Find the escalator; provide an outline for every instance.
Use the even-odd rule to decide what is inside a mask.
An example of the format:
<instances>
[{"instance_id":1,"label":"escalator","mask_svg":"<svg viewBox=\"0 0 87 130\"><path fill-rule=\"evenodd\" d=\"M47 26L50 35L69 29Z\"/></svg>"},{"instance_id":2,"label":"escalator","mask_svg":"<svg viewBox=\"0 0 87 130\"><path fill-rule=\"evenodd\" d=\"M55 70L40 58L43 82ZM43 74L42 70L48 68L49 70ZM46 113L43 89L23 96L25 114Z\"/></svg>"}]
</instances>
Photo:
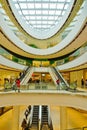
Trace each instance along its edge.
<instances>
[{"instance_id":1,"label":"escalator","mask_svg":"<svg viewBox=\"0 0 87 130\"><path fill-rule=\"evenodd\" d=\"M30 67L27 67L26 69L22 71L19 75L20 76L19 81L20 79L20 84L23 85L25 81L26 77L26 76L29 72L30 71ZM16 80L15 80L12 85L12 89L16 91L17 87L16 84Z\"/></svg>"},{"instance_id":2,"label":"escalator","mask_svg":"<svg viewBox=\"0 0 87 130\"><path fill-rule=\"evenodd\" d=\"M28 126L29 130L53 130L52 119L51 121L50 112L50 108L46 105L38 106L40 105L34 105L33 107L32 105L31 114L31 115L28 122Z\"/></svg>"},{"instance_id":3,"label":"escalator","mask_svg":"<svg viewBox=\"0 0 87 130\"><path fill-rule=\"evenodd\" d=\"M32 118L32 122L30 127L29 130L39 130L39 107L40 106L37 105L33 106L33 111Z\"/></svg>"},{"instance_id":4,"label":"escalator","mask_svg":"<svg viewBox=\"0 0 87 130\"><path fill-rule=\"evenodd\" d=\"M26 85L31 77L31 76L33 72L33 67L29 67L28 70L27 70L25 75L21 81L21 85Z\"/></svg>"},{"instance_id":5,"label":"escalator","mask_svg":"<svg viewBox=\"0 0 87 130\"><path fill-rule=\"evenodd\" d=\"M41 124L41 130L50 130L48 120L48 106L46 105L42 105L42 111Z\"/></svg>"},{"instance_id":6,"label":"escalator","mask_svg":"<svg viewBox=\"0 0 87 130\"><path fill-rule=\"evenodd\" d=\"M69 89L69 85L60 73L55 67L52 67L52 71L56 74L58 81L59 79L60 84L59 85L59 89L68 90Z\"/></svg>"}]
</instances>

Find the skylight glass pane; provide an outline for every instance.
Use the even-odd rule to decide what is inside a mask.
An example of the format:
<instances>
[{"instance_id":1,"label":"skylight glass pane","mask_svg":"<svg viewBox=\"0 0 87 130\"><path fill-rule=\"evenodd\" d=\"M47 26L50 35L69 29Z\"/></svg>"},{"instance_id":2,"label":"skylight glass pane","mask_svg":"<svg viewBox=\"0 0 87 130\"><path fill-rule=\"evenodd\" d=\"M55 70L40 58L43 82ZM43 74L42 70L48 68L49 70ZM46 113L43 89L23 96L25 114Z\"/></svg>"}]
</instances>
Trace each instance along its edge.
<instances>
[{"instance_id":1,"label":"skylight glass pane","mask_svg":"<svg viewBox=\"0 0 87 130\"><path fill-rule=\"evenodd\" d=\"M41 4L39 3L35 3L35 8L41 8Z\"/></svg>"},{"instance_id":2,"label":"skylight glass pane","mask_svg":"<svg viewBox=\"0 0 87 130\"><path fill-rule=\"evenodd\" d=\"M65 2L67 0L59 0L59 2Z\"/></svg>"},{"instance_id":3,"label":"skylight glass pane","mask_svg":"<svg viewBox=\"0 0 87 130\"><path fill-rule=\"evenodd\" d=\"M21 15L22 15L22 12L20 11L17 12Z\"/></svg>"},{"instance_id":4,"label":"skylight glass pane","mask_svg":"<svg viewBox=\"0 0 87 130\"><path fill-rule=\"evenodd\" d=\"M62 15L64 15L65 11L64 12L63 10Z\"/></svg>"},{"instance_id":5,"label":"skylight glass pane","mask_svg":"<svg viewBox=\"0 0 87 130\"><path fill-rule=\"evenodd\" d=\"M68 4L65 4L64 9L66 10L68 8Z\"/></svg>"},{"instance_id":6,"label":"skylight glass pane","mask_svg":"<svg viewBox=\"0 0 87 130\"><path fill-rule=\"evenodd\" d=\"M54 3L50 4L50 8L53 9L57 8L56 7L56 4L52 4Z\"/></svg>"},{"instance_id":7,"label":"skylight glass pane","mask_svg":"<svg viewBox=\"0 0 87 130\"><path fill-rule=\"evenodd\" d=\"M53 21L49 21L49 24L53 24Z\"/></svg>"},{"instance_id":8,"label":"skylight glass pane","mask_svg":"<svg viewBox=\"0 0 87 130\"><path fill-rule=\"evenodd\" d=\"M21 2L26 0L19 0ZM17 1L18 0L16 0L16 1Z\"/></svg>"},{"instance_id":9,"label":"skylight glass pane","mask_svg":"<svg viewBox=\"0 0 87 130\"><path fill-rule=\"evenodd\" d=\"M25 3L20 3L20 7L23 9L27 8L27 4L26 3L24 4Z\"/></svg>"},{"instance_id":10,"label":"skylight glass pane","mask_svg":"<svg viewBox=\"0 0 87 130\"><path fill-rule=\"evenodd\" d=\"M55 14L60 15L61 13L62 12L57 10L55 13Z\"/></svg>"},{"instance_id":11,"label":"skylight glass pane","mask_svg":"<svg viewBox=\"0 0 87 130\"><path fill-rule=\"evenodd\" d=\"M37 21L37 24L41 24L42 21Z\"/></svg>"},{"instance_id":12,"label":"skylight glass pane","mask_svg":"<svg viewBox=\"0 0 87 130\"><path fill-rule=\"evenodd\" d=\"M57 6L58 9L63 9L64 5L65 4L60 4L60 2Z\"/></svg>"},{"instance_id":13,"label":"skylight glass pane","mask_svg":"<svg viewBox=\"0 0 87 130\"><path fill-rule=\"evenodd\" d=\"M72 0L67 0L67 2L70 2Z\"/></svg>"},{"instance_id":14,"label":"skylight glass pane","mask_svg":"<svg viewBox=\"0 0 87 130\"><path fill-rule=\"evenodd\" d=\"M48 14L48 11L46 10L42 10L43 15L44 14Z\"/></svg>"},{"instance_id":15,"label":"skylight glass pane","mask_svg":"<svg viewBox=\"0 0 87 130\"><path fill-rule=\"evenodd\" d=\"M15 4L15 6L18 10L20 8L18 4Z\"/></svg>"},{"instance_id":16,"label":"skylight glass pane","mask_svg":"<svg viewBox=\"0 0 87 130\"><path fill-rule=\"evenodd\" d=\"M33 16L31 16L30 19L34 20L36 18Z\"/></svg>"},{"instance_id":17,"label":"skylight glass pane","mask_svg":"<svg viewBox=\"0 0 87 130\"><path fill-rule=\"evenodd\" d=\"M27 4L29 8L29 9L33 9L34 8L34 4L30 3L27 3Z\"/></svg>"},{"instance_id":18,"label":"skylight glass pane","mask_svg":"<svg viewBox=\"0 0 87 130\"><path fill-rule=\"evenodd\" d=\"M47 19L52 20L55 18L52 16L51 16Z\"/></svg>"},{"instance_id":19,"label":"skylight glass pane","mask_svg":"<svg viewBox=\"0 0 87 130\"><path fill-rule=\"evenodd\" d=\"M29 16L25 16L26 19L29 20Z\"/></svg>"},{"instance_id":20,"label":"skylight glass pane","mask_svg":"<svg viewBox=\"0 0 87 130\"><path fill-rule=\"evenodd\" d=\"M43 19L46 20L47 18L47 16L43 16Z\"/></svg>"},{"instance_id":21,"label":"skylight glass pane","mask_svg":"<svg viewBox=\"0 0 87 130\"><path fill-rule=\"evenodd\" d=\"M31 13L29 14L35 14L35 13L34 9L32 12L32 10L28 11Z\"/></svg>"},{"instance_id":22,"label":"skylight glass pane","mask_svg":"<svg viewBox=\"0 0 87 130\"><path fill-rule=\"evenodd\" d=\"M51 11L50 9L49 14L50 16L50 14L53 15L55 14L55 11Z\"/></svg>"},{"instance_id":23,"label":"skylight glass pane","mask_svg":"<svg viewBox=\"0 0 87 130\"><path fill-rule=\"evenodd\" d=\"M36 22L37 21L32 21L32 24L35 24Z\"/></svg>"},{"instance_id":24,"label":"skylight glass pane","mask_svg":"<svg viewBox=\"0 0 87 130\"><path fill-rule=\"evenodd\" d=\"M47 24L48 21L44 21L43 24Z\"/></svg>"},{"instance_id":25,"label":"skylight glass pane","mask_svg":"<svg viewBox=\"0 0 87 130\"><path fill-rule=\"evenodd\" d=\"M42 13L38 10L37 9L36 14L40 14Z\"/></svg>"},{"instance_id":26,"label":"skylight glass pane","mask_svg":"<svg viewBox=\"0 0 87 130\"><path fill-rule=\"evenodd\" d=\"M43 8L48 8L49 6L49 4L47 3L43 3Z\"/></svg>"},{"instance_id":27,"label":"skylight glass pane","mask_svg":"<svg viewBox=\"0 0 87 130\"><path fill-rule=\"evenodd\" d=\"M28 14L28 10L24 10L22 11L24 15Z\"/></svg>"}]
</instances>

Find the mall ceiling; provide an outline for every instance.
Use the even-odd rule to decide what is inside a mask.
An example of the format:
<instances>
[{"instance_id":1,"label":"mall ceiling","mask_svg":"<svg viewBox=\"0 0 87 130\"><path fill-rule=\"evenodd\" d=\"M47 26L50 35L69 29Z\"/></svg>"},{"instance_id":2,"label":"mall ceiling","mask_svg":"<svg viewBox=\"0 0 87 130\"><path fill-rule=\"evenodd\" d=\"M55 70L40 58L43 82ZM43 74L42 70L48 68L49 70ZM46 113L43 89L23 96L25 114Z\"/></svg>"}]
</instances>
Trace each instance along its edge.
<instances>
[{"instance_id":1,"label":"mall ceiling","mask_svg":"<svg viewBox=\"0 0 87 130\"><path fill-rule=\"evenodd\" d=\"M78 16L79 9L81 9L82 3L85 1L83 0L77 0L73 1L73 4L71 9L65 22L57 32L50 37L45 39L39 39L34 37L27 33L27 32L22 26L19 22L14 13L12 7L10 2L9 4L9 0L1 0L1 4L3 9L6 11L6 16L7 14L9 18L18 29L20 33L26 37L28 40L29 38L28 42L23 42L23 38L21 41L25 44L26 44L28 49L29 45L33 43L33 45L39 47L37 48L33 48L35 49L34 51L40 50L42 50L42 49L47 51L47 53L45 55L44 53L40 54L39 51L38 52L38 54L33 54L33 52L28 52L30 51L25 50L16 44L15 45L16 38L15 40L15 41L12 41L12 39L10 39L10 36L8 36L1 26L0 37L0 42L1 46L2 46L15 54L20 55L24 57L36 59L50 59L57 58L63 56L64 56L73 52L83 45L87 40L87 35L86 37L87 31L87 16L86 18L83 22L80 28L77 33L69 43L67 43L67 39L69 39L68 37L73 33L75 32L73 31L76 25L72 25L74 26L65 38L63 40L61 37L64 32L69 27L71 23L73 23L75 16ZM54 48L54 50L56 49L56 52L55 50L52 54L51 52ZM21 39L19 35L17 38ZM62 45L65 43L67 45ZM49 49L48 46L48 45L50 45ZM13 0L15 1L17 0ZM48 53L49 51L49 55ZM57 50L58 49L58 52Z\"/></svg>"}]
</instances>

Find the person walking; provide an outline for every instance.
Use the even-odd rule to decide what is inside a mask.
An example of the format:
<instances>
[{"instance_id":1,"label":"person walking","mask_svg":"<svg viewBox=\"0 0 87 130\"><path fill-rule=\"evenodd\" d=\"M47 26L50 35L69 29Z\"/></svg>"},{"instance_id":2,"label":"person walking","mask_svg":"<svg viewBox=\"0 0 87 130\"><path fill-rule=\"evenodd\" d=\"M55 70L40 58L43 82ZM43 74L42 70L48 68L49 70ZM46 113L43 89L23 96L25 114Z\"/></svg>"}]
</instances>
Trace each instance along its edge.
<instances>
[{"instance_id":1,"label":"person walking","mask_svg":"<svg viewBox=\"0 0 87 130\"><path fill-rule=\"evenodd\" d=\"M18 91L19 93L20 91L20 79L18 77L16 80L16 84Z\"/></svg>"}]
</instances>

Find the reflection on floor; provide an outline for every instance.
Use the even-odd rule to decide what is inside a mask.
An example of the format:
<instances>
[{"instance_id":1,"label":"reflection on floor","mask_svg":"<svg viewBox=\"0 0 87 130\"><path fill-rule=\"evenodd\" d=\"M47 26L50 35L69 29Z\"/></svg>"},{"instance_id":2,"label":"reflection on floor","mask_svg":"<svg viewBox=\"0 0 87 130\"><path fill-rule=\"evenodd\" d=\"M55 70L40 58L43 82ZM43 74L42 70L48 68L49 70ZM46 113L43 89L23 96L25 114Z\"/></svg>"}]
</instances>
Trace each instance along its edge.
<instances>
[{"instance_id":1,"label":"reflection on floor","mask_svg":"<svg viewBox=\"0 0 87 130\"><path fill-rule=\"evenodd\" d=\"M68 130L69 128L73 128L87 126L87 112L85 112L85 113L81 111L77 111L76 109L71 108L67 108L67 118ZM12 110L8 111L8 112L1 116L0 117L0 130L12 130ZM55 106L51 106L51 116L55 127L54 130L60 130L60 125L59 127L60 121L59 107ZM27 106L24 106L20 107L20 115L19 126L19 130L22 130L21 125L22 120L24 116L24 111L26 110Z\"/></svg>"}]
</instances>

